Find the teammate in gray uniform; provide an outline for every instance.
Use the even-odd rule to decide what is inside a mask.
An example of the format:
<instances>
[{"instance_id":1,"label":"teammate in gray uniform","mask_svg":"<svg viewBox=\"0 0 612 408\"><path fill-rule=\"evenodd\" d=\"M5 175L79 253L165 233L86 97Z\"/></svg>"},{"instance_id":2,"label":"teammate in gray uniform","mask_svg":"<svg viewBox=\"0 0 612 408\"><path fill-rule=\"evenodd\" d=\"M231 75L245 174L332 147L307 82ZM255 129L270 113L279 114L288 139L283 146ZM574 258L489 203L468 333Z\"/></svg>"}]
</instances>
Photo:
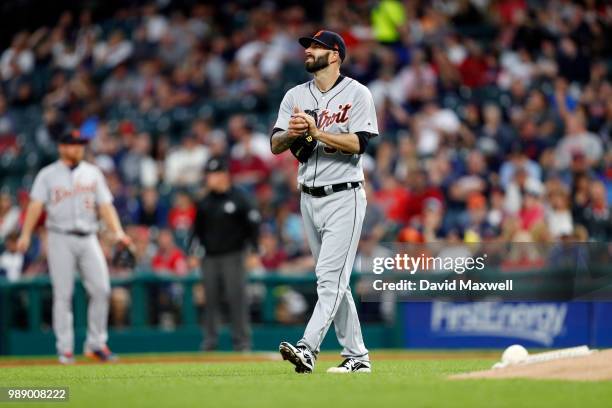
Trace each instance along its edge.
<instances>
[{"instance_id":1,"label":"teammate in gray uniform","mask_svg":"<svg viewBox=\"0 0 612 408\"><path fill-rule=\"evenodd\" d=\"M318 300L303 337L295 346L283 341L278 348L282 357L294 364L297 372L312 372L321 344L333 320L337 337L343 349L342 356L346 359L338 366L327 370L334 373L370 372L371 368L349 283L366 208L366 197L363 184L362 156L370 138L378 134L376 113L371 94L367 88L355 80L340 74L340 66L346 55L345 43L340 35L329 31L319 31L312 37L301 37L298 42L305 48L305 69L314 75L313 80L290 89L283 98L271 139L271 152L278 154L290 148L300 161L298 183L301 190L301 209L308 241L316 262L316 271ZM293 149L292 144L305 142L301 138L317 142L309 157L301 157L302 149Z\"/></svg>"},{"instance_id":2,"label":"teammate in gray uniform","mask_svg":"<svg viewBox=\"0 0 612 408\"><path fill-rule=\"evenodd\" d=\"M31 200L27 210L23 227L18 243L18 249L24 253L29 247L33 230L44 208L47 212L46 227L48 232L47 251L49 270L53 291L53 327L56 338L56 346L60 363L69 364L74 362L74 338L72 300L75 275L78 268L89 296L87 336L83 353L88 357L103 361L115 360L116 356L107 348L107 328L110 288L108 268L96 234L98 227L98 213L105 223L115 235L117 241L127 245L131 244L121 225L103 174L97 167L82 160L87 141L77 129L63 135L59 141L59 160L43 168L36 177L30 194Z\"/></svg>"}]
</instances>

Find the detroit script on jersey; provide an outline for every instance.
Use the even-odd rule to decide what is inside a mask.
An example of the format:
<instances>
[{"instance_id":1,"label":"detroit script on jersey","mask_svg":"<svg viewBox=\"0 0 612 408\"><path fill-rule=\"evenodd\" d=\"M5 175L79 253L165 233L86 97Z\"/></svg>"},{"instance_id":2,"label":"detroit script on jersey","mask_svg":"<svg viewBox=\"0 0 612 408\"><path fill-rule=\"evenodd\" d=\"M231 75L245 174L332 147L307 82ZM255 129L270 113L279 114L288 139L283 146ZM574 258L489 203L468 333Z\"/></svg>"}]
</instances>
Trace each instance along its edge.
<instances>
[{"instance_id":1,"label":"detroit script on jersey","mask_svg":"<svg viewBox=\"0 0 612 408\"><path fill-rule=\"evenodd\" d=\"M334 123L339 124L343 124L349 120L349 111L353 104L348 103L346 104L338 106L338 111L334 112L328 109L324 109L320 112L318 116L319 120L317 126L320 130L325 130Z\"/></svg>"},{"instance_id":2,"label":"detroit script on jersey","mask_svg":"<svg viewBox=\"0 0 612 408\"><path fill-rule=\"evenodd\" d=\"M53 187L51 191L51 204L57 204L62 201L66 199L70 198L78 194L83 193L96 194L96 182L86 183L82 183L76 182L71 190L62 186L57 187Z\"/></svg>"},{"instance_id":3,"label":"detroit script on jersey","mask_svg":"<svg viewBox=\"0 0 612 408\"><path fill-rule=\"evenodd\" d=\"M73 170L59 160L41 169L36 177L30 195L33 200L39 201L45 204L47 215L46 225L57 230L65 231L69 230L96 231L98 227L96 204L108 203L112 202L112 197L102 173L95 165L86 162L82 162Z\"/></svg>"}]
</instances>

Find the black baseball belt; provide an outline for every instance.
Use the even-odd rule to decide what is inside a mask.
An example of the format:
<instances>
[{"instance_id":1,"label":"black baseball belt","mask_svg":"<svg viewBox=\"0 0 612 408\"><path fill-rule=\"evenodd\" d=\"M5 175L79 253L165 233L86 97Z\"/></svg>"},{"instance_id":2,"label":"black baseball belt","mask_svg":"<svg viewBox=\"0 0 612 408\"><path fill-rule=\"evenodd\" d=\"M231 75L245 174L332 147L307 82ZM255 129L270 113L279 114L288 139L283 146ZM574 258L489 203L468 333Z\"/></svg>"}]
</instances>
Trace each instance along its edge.
<instances>
[{"instance_id":1,"label":"black baseball belt","mask_svg":"<svg viewBox=\"0 0 612 408\"><path fill-rule=\"evenodd\" d=\"M301 191L314 197L322 197L327 196L336 192L344 191L346 190L358 188L362 186L362 182L349 182L345 183L340 183L331 185L316 187L309 187L300 183L299 187Z\"/></svg>"}]
</instances>

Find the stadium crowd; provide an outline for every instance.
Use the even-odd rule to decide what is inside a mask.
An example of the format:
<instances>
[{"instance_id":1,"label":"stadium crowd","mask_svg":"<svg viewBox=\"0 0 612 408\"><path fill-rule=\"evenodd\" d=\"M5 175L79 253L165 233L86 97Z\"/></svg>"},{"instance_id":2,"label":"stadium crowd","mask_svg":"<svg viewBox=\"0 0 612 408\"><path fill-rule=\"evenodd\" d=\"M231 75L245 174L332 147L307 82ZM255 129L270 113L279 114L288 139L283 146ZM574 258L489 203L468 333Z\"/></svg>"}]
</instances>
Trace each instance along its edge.
<instances>
[{"instance_id":1,"label":"stadium crowd","mask_svg":"<svg viewBox=\"0 0 612 408\"><path fill-rule=\"evenodd\" d=\"M263 215L259 255L248 259L253 273L302 273L314 267L303 234L296 187L297 162L288 152L275 157L269 150L269 133L284 91L308 78L303 68L303 50L295 39L324 27L342 33L350 55L342 67L343 73L367 85L375 98L380 134L363 157L369 206L363 228L362 250L371 253L379 242L490 241L549 242L568 240L608 242L612 237L612 153L610 136L612 129L612 3L598 0L513 0L355 1L329 0L315 21L302 6L268 2L252 7L233 2L159 8L153 3L119 9L112 18L98 20L91 11L64 12L54 25L17 33L0 56L0 244L0 268L10 280L45 272L44 230L25 257L15 251L15 241L28 201L28 187L36 170L55 159L55 137L70 123L92 138L87 159L97 164L106 176L121 218L137 247L138 267L161 273L184 274L200 264L187 245L198 199L204 190L202 168L211 155L229 155L232 180L250 193ZM110 240L103 240L110 260Z\"/></svg>"}]
</instances>

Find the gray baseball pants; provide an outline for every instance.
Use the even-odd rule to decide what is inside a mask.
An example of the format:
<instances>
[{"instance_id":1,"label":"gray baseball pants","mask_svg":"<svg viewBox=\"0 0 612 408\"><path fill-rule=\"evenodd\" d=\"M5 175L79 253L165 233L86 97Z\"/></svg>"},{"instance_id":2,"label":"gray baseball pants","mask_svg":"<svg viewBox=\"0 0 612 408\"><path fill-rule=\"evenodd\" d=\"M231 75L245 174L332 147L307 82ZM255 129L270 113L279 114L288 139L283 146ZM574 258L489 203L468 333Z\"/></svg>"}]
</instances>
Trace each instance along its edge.
<instances>
[{"instance_id":1,"label":"gray baseball pants","mask_svg":"<svg viewBox=\"0 0 612 408\"><path fill-rule=\"evenodd\" d=\"M349 284L367 205L365 191L362 187L359 188L336 192L324 197L314 197L303 192L301 196L301 207L307 238L316 263L315 271L316 275L318 300L303 337L297 344L305 345L314 352L318 353L322 342L333 320L338 341L343 348L341 355L369 362L368 351L364 344L359 320Z\"/></svg>"},{"instance_id":2,"label":"gray baseball pants","mask_svg":"<svg viewBox=\"0 0 612 408\"><path fill-rule=\"evenodd\" d=\"M218 344L219 324L222 303L224 299L228 302L233 344L234 349L240 351L250 350L251 344L251 334L249 318L249 306L247 292L247 283L245 265L245 251L239 251L226 254L205 256L202 262L203 278L206 300L205 329L204 347L208 350L216 349Z\"/></svg>"},{"instance_id":3,"label":"gray baseball pants","mask_svg":"<svg viewBox=\"0 0 612 408\"><path fill-rule=\"evenodd\" d=\"M74 281L77 271L80 271L83 284L89 296L88 313L88 323L85 347L91 349L99 349L106 345L108 335L107 330L110 288L108 266L96 235L80 236L48 231L48 262L53 291L53 327L56 338L56 348L58 353L74 352L74 336L72 302L74 286Z\"/></svg>"}]
</instances>

